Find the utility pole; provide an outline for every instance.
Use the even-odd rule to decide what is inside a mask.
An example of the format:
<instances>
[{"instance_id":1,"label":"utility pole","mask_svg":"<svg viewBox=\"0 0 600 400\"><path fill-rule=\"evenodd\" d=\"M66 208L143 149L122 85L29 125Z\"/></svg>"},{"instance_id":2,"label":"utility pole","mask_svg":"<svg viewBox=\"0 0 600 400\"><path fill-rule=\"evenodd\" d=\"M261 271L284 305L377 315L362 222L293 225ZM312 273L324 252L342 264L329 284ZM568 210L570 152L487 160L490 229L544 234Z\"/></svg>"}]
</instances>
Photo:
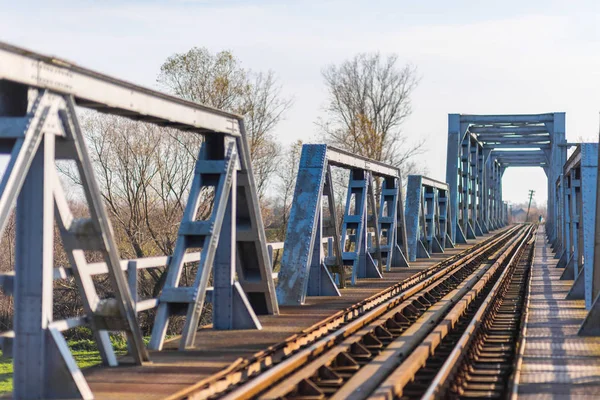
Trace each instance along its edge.
<instances>
[{"instance_id":1,"label":"utility pole","mask_svg":"<svg viewBox=\"0 0 600 400\"><path fill-rule=\"evenodd\" d=\"M529 190L529 202L527 211L526 218L525 222L528 222L528 219L531 205L533 194L534 196L535 191L533 190Z\"/></svg>"}]
</instances>

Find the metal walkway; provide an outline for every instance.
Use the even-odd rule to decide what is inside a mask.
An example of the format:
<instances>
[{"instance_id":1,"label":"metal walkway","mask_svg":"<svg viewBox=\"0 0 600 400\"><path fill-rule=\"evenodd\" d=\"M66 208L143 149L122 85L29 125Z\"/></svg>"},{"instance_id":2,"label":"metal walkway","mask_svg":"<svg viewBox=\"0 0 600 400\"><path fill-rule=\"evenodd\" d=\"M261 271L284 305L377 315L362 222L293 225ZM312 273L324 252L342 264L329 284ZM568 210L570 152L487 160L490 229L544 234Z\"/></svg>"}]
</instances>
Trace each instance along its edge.
<instances>
[{"instance_id":1,"label":"metal walkway","mask_svg":"<svg viewBox=\"0 0 600 400\"><path fill-rule=\"evenodd\" d=\"M597 398L600 393L600 337L584 337L576 335L587 313L583 300L566 300L565 298L574 281L559 279L564 269L556 268L557 262L545 236L544 228L542 225L538 233L531 279L530 293L524 335L524 344L518 384L515 388L519 399L569 398L578 397Z\"/></svg>"}]
</instances>

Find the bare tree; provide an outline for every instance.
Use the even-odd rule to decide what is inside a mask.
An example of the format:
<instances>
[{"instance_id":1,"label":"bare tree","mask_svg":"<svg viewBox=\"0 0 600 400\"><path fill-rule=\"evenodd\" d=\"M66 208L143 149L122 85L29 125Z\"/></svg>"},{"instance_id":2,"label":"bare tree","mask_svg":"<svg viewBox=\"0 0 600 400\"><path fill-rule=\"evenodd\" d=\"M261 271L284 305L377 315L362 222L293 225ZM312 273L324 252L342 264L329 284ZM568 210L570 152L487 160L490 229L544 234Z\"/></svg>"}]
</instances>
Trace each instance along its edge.
<instances>
[{"instance_id":1,"label":"bare tree","mask_svg":"<svg viewBox=\"0 0 600 400\"><path fill-rule=\"evenodd\" d=\"M402 124L411 113L411 96L418 83L416 69L408 64L399 68L396 54L384 58L379 54L366 54L362 53L338 66L332 65L323 70L322 74L329 92L329 98L325 108L326 116L317 121L326 142L341 148L373 159L390 163L404 169L412 157L422 152L424 142L420 141L415 144L408 144L408 138L401 130Z\"/></svg>"},{"instance_id":2,"label":"bare tree","mask_svg":"<svg viewBox=\"0 0 600 400\"><path fill-rule=\"evenodd\" d=\"M110 214L122 258L138 258L173 253L179 223L186 203L190 182L194 172L195 159L202 139L197 135L168 129L115 116L86 113L81 116L82 125L105 205ZM144 272L149 274L154 284L146 287L146 294L156 296L162 285L163 277L162 270L149 269ZM81 184L75 169L63 166L61 170L77 185ZM209 202L202 202L206 210L200 209L201 214L208 212Z\"/></svg>"},{"instance_id":3,"label":"bare tree","mask_svg":"<svg viewBox=\"0 0 600 400\"><path fill-rule=\"evenodd\" d=\"M295 189L296 181L303 142L299 140L291 144L290 148L287 150L283 161L282 162L282 168L278 169L277 175L279 179L278 190L281 221L279 226L278 239L284 241Z\"/></svg>"},{"instance_id":4,"label":"bare tree","mask_svg":"<svg viewBox=\"0 0 600 400\"><path fill-rule=\"evenodd\" d=\"M281 87L272 71L257 74L243 68L237 58L228 50L213 54L206 49L194 47L187 52L175 54L166 60L157 79L160 85L177 96L217 108L243 115L245 119L250 145L251 158L253 165L259 197L263 197L270 178L276 169L280 148L273 135L273 129L280 122L292 103L291 99L284 98L281 93Z\"/></svg>"}]
</instances>

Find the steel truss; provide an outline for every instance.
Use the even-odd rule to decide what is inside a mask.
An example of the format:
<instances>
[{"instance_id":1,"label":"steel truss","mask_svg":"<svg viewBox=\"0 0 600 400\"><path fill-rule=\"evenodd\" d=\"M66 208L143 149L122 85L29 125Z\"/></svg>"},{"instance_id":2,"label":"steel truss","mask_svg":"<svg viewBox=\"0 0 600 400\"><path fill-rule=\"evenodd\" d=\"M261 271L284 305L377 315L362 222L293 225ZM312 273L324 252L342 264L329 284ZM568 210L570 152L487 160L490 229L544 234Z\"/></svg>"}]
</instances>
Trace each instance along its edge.
<instances>
[{"instance_id":1,"label":"steel truss","mask_svg":"<svg viewBox=\"0 0 600 400\"><path fill-rule=\"evenodd\" d=\"M559 205L563 207L558 214L557 225L557 237L560 241L555 247L559 261L557 267L565 267L560 279L575 280L566 299L585 299L586 308L590 310L580 329L579 335L600 335L600 325L599 320L600 304L596 298L600 289L598 273L593 269L598 268L595 261L596 205L598 174L598 143L580 143L564 165L563 173L556 182L559 193Z\"/></svg>"},{"instance_id":2,"label":"steel truss","mask_svg":"<svg viewBox=\"0 0 600 400\"><path fill-rule=\"evenodd\" d=\"M249 149L241 117L140 87L49 57L0 43L0 151L11 156L0 186L0 228L4 227L15 204L17 225L15 271L0 277L5 293L13 293L15 301L14 331L2 334L3 348L12 348L14 359L14 398L94 398L61 333L76 326L87 325L93 331L104 365L115 366L117 361L109 339L108 331L124 331L128 337L130 352L138 365L149 360L136 317L137 299L130 292L124 272L128 265L120 260L109 220L85 145L75 108L81 106L159 125L197 133L204 136L186 209L180 227L175 253L169 260L166 284L158 300L145 304L159 304L150 348L161 349L170 315L182 313L187 315L180 348L192 347L199 317L208 292L214 305L213 320L215 329L261 328L255 314L278 314L278 309L264 231L249 156ZM54 221L56 216L63 244L70 261L70 269L84 304L85 316L56 321L52 318L53 280L61 275L53 264ZM90 213L89 219L73 219L58 178L55 163L58 159L74 160L77 166ZM200 248L198 274L192 287L179 287L179 279L183 262L190 262L187 248ZM212 214L206 222L195 219L201 189L208 186L216 189ZM99 298L91 276L107 272L112 290L112 298ZM98 251L106 261L100 268L86 262L85 251ZM208 289L208 278L212 270L214 289ZM129 279L135 282L135 259Z\"/></svg>"},{"instance_id":3,"label":"steel truss","mask_svg":"<svg viewBox=\"0 0 600 400\"><path fill-rule=\"evenodd\" d=\"M589 309L592 299L591 292L586 297L585 270L589 269L588 275L591 273L593 254L585 254L586 246L593 252L593 218L587 219L582 218L582 215L594 216L595 192L596 177L597 171L598 147L597 143L581 143L565 164L562 176L563 180L562 185L558 179L559 187L564 197L563 203L564 209L559 212L557 222L560 227L563 223L560 218L565 217L566 236L557 233L557 237L565 238L566 242L559 245L556 250L561 247L566 249L560 257L565 260L565 270L561 276L562 280L575 280L573 285L566 298L571 299L586 299L586 304ZM592 241L591 243L586 243L586 238ZM589 266L587 269L585 260Z\"/></svg>"},{"instance_id":4,"label":"steel truss","mask_svg":"<svg viewBox=\"0 0 600 400\"><path fill-rule=\"evenodd\" d=\"M406 223L408 254L409 261L416 261L416 258L430 258L430 253L443 253L445 248L453 248L454 244L450 238L451 230L451 223L449 203L449 187L447 183L440 182L420 175L408 175L406 206Z\"/></svg>"},{"instance_id":5,"label":"steel truss","mask_svg":"<svg viewBox=\"0 0 600 400\"><path fill-rule=\"evenodd\" d=\"M561 172L562 166L566 160L565 113L550 113L529 115L477 115L449 114L447 162L446 176L450 189L452 216L452 240L457 243L465 243L466 239L473 238L508 224L508 208L502 200L502 178L505 168L538 166L543 168L548 178L548 214L547 223L549 239L553 242L557 236L555 222L559 207L555 203L555 183Z\"/></svg>"},{"instance_id":6,"label":"steel truss","mask_svg":"<svg viewBox=\"0 0 600 400\"><path fill-rule=\"evenodd\" d=\"M406 252L406 236L400 174L397 168L321 144L305 144L302 149L293 202L288 223L277 289L279 305L303 305L307 296L340 295L333 274L342 288L346 284L346 267L351 267L351 284L354 285L359 278L380 278L384 265L387 272L393 267L407 267ZM331 171L331 165L349 170L350 176L341 232L338 227ZM333 239L332 251L325 258L322 243L324 227ZM374 190L374 177L382 178L381 197L377 208ZM328 197L329 217L326 221L323 217L323 197ZM370 227L374 231L371 239L368 231Z\"/></svg>"}]
</instances>

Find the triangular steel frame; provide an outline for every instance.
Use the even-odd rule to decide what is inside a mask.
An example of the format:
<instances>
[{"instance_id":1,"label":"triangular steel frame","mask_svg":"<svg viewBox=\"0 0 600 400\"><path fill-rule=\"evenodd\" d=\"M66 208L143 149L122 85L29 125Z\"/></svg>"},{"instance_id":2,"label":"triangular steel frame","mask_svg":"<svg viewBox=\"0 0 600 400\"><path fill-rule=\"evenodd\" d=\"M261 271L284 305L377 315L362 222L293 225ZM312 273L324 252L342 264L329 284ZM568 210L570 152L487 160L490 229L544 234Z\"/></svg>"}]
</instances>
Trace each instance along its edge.
<instances>
[{"instance_id":1,"label":"triangular steel frame","mask_svg":"<svg viewBox=\"0 0 600 400\"><path fill-rule=\"evenodd\" d=\"M330 296L339 293L332 283L336 281L339 287L344 287L346 282L346 268L352 268L351 285L363 278L382 278L382 269L388 269L392 266L409 266L404 255L406 244L400 175L396 168L320 144L308 144L303 146L284 246L280 272L278 276L277 297L280 305L303 305L307 296ZM335 226L337 220L330 165L350 170L350 180L341 230ZM379 209L376 204L373 175L384 178L382 197ZM327 258L322 253L323 228L324 224L329 240ZM322 220L323 210L323 197L328 197L329 217ZM392 215L383 215L382 210L385 203L388 210L391 206ZM383 226L386 230L387 245L382 245L382 234ZM379 172L371 172L369 163L374 163ZM352 235L347 234L348 229L356 230ZM356 212L349 213L350 208L356 208ZM387 191L395 191L391 196Z\"/></svg>"},{"instance_id":2,"label":"triangular steel frame","mask_svg":"<svg viewBox=\"0 0 600 400\"><path fill-rule=\"evenodd\" d=\"M165 284L160 296L149 348L158 350L162 349L170 318L183 312L186 316L179 347L183 350L193 347L202 311L205 303L211 271L213 275L214 290L212 299L213 307L213 324L215 329L263 329L240 284L234 281L236 264L238 260L236 243L237 219L237 173L239 166L237 143L233 138L218 138L206 138L201 147L196 164L195 172L183 217L180 225L174 253L169 262ZM180 278L183 271L185 254L188 248L203 248L194 283L189 287L180 286ZM205 220L197 220L196 216L205 187L214 189L213 207L210 216Z\"/></svg>"},{"instance_id":3,"label":"triangular steel frame","mask_svg":"<svg viewBox=\"0 0 600 400\"><path fill-rule=\"evenodd\" d=\"M14 365L14 397L19 398L93 398L90 388L74 360L61 331L77 326L88 324L94 334L103 364L111 366L118 365L107 331L125 331L131 344L130 352L137 365L149 361L135 313L135 309L120 262L107 213L103 205L91 162L75 112L75 104L72 97L44 91L31 90L25 86L17 85L11 89L11 102L29 104L26 114L6 112L0 117L1 148L12 156L0 184L0 232L2 232L15 205L17 230L14 287L15 310ZM62 238L79 291L83 300L86 317L73 319L59 324L54 323L52 315L54 270L53 255L55 208ZM90 214L88 219L74 219L70 213L56 170L56 159L75 160ZM100 299L87 268L84 253L85 249L100 252L106 263L114 298Z\"/></svg>"}]
</instances>

